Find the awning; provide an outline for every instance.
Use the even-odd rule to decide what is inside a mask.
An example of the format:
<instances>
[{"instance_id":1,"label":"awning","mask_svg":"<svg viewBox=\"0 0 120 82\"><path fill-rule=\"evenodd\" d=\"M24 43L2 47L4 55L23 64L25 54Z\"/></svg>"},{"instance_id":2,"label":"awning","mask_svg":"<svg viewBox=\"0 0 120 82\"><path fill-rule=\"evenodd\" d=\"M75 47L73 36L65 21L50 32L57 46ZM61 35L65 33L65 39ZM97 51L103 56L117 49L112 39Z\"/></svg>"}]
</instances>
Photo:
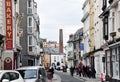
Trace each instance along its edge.
<instances>
[{"instance_id":1,"label":"awning","mask_svg":"<svg viewBox=\"0 0 120 82\"><path fill-rule=\"evenodd\" d=\"M83 58L86 58L90 56L90 52L83 54Z\"/></svg>"}]
</instances>

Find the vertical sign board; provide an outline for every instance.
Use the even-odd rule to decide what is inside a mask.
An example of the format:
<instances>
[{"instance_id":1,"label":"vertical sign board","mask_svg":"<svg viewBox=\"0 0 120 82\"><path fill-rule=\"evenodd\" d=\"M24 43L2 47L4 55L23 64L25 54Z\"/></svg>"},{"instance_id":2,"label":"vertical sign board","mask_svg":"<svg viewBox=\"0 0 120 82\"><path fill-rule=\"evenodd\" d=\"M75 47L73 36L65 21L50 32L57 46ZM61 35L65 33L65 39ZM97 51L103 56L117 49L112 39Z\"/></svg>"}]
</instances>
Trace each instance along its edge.
<instances>
[{"instance_id":1,"label":"vertical sign board","mask_svg":"<svg viewBox=\"0 0 120 82\"><path fill-rule=\"evenodd\" d=\"M13 38L12 25L12 0L5 0L5 6L6 20L6 50L12 50L13 48Z\"/></svg>"},{"instance_id":2,"label":"vertical sign board","mask_svg":"<svg viewBox=\"0 0 120 82\"><path fill-rule=\"evenodd\" d=\"M13 49L13 34L12 21L12 0L5 0L5 9L6 23L6 50L12 51ZM12 58L13 54L12 54L8 52L8 53L5 54L4 57L5 55L4 64L4 69L6 70L10 69L8 70L11 70L13 66L12 67L13 63L12 64L13 60L13 56Z\"/></svg>"}]
</instances>

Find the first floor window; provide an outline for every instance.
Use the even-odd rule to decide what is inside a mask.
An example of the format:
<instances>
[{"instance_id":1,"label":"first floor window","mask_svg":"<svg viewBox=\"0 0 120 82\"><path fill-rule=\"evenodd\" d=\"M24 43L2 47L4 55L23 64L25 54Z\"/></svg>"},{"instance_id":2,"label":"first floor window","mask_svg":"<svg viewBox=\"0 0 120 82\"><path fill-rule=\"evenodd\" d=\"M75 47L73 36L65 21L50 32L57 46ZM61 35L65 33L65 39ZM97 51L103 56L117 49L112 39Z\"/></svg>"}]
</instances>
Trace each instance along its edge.
<instances>
[{"instance_id":1,"label":"first floor window","mask_svg":"<svg viewBox=\"0 0 120 82\"><path fill-rule=\"evenodd\" d=\"M33 37L30 35L28 37L28 51L31 52L34 50L32 48L33 44L32 46L33 41Z\"/></svg>"},{"instance_id":2,"label":"first floor window","mask_svg":"<svg viewBox=\"0 0 120 82\"><path fill-rule=\"evenodd\" d=\"M32 52L32 46L29 46L29 52Z\"/></svg>"}]
</instances>

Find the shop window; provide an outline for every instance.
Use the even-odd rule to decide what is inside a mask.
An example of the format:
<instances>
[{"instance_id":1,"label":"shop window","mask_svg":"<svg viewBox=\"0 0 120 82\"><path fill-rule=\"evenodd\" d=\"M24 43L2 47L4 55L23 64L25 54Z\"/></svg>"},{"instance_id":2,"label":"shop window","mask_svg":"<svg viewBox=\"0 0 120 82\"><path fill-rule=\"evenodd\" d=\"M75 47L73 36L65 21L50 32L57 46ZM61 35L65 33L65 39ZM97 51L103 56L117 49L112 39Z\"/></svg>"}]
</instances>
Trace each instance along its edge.
<instances>
[{"instance_id":1,"label":"shop window","mask_svg":"<svg viewBox=\"0 0 120 82\"><path fill-rule=\"evenodd\" d=\"M112 50L112 58L113 70L113 78L114 78L118 79L119 77L119 51L118 47L114 48Z\"/></svg>"}]
</instances>

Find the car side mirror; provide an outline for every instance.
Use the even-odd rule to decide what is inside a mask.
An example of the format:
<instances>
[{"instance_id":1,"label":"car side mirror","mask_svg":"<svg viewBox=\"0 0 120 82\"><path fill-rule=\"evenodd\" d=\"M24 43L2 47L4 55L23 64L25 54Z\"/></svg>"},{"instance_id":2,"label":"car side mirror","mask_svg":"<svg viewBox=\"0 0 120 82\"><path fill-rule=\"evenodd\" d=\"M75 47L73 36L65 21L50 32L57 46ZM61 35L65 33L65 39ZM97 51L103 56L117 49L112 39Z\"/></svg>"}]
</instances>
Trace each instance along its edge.
<instances>
[{"instance_id":1,"label":"car side mirror","mask_svg":"<svg viewBox=\"0 0 120 82\"><path fill-rule=\"evenodd\" d=\"M3 79L2 82L11 82L7 79Z\"/></svg>"}]
</instances>

